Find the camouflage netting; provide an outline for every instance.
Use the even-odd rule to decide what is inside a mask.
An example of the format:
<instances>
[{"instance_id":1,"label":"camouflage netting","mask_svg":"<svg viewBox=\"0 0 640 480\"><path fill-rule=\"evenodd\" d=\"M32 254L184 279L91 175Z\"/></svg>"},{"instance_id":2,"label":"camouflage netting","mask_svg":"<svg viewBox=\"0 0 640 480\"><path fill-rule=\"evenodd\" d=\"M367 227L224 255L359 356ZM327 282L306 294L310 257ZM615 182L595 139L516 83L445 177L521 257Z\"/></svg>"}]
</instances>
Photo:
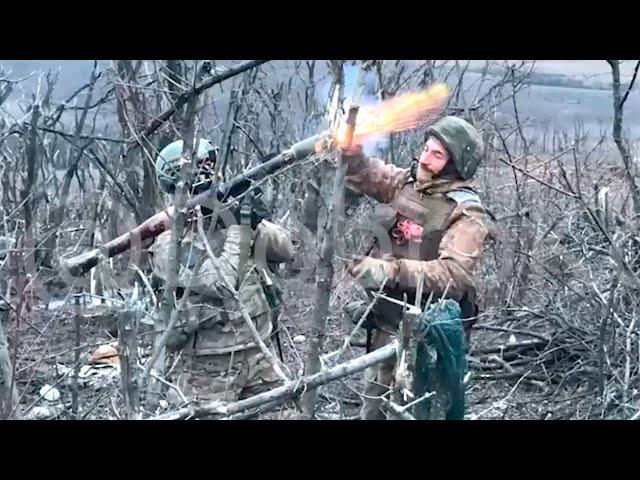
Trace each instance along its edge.
<instances>
[{"instance_id":1,"label":"camouflage netting","mask_svg":"<svg viewBox=\"0 0 640 480\"><path fill-rule=\"evenodd\" d=\"M444 300L432 305L424 311L419 320L418 329L420 339L417 343L415 371L414 376L414 393L417 399L431 391L437 392L439 398L444 398L446 403L445 412L446 419L463 419L465 407L464 375L467 369L466 355L467 349L461 318L461 311L458 302L451 300ZM431 417L432 402L431 397L419 403L414 408L414 415L419 419L427 419Z\"/></svg>"}]
</instances>

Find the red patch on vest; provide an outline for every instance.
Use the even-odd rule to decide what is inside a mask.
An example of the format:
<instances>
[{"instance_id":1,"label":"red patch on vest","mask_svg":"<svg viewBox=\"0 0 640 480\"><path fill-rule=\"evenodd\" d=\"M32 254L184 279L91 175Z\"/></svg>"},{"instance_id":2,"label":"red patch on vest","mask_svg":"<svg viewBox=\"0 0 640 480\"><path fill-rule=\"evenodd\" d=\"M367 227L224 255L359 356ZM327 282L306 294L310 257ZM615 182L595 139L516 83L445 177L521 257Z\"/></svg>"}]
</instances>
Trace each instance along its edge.
<instances>
[{"instance_id":1,"label":"red patch on vest","mask_svg":"<svg viewBox=\"0 0 640 480\"><path fill-rule=\"evenodd\" d=\"M416 243L421 243L422 241L423 227L420 225L408 219L403 220L398 222L396 228L393 229L392 234L399 244L405 241L412 240Z\"/></svg>"}]
</instances>

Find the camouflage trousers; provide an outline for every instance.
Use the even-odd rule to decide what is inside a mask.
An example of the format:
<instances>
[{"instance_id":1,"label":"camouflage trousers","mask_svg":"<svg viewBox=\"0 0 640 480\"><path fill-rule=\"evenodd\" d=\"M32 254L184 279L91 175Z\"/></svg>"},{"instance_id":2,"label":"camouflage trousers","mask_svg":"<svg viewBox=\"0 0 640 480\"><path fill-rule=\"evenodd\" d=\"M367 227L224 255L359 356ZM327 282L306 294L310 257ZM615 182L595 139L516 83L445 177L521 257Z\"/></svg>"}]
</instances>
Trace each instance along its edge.
<instances>
[{"instance_id":1,"label":"camouflage trousers","mask_svg":"<svg viewBox=\"0 0 640 480\"><path fill-rule=\"evenodd\" d=\"M199 403L206 403L218 400L232 402L279 386L281 380L258 347L223 354L213 355L192 355L185 351L181 360L182 365L177 367L182 373L178 385L188 398Z\"/></svg>"}]
</instances>

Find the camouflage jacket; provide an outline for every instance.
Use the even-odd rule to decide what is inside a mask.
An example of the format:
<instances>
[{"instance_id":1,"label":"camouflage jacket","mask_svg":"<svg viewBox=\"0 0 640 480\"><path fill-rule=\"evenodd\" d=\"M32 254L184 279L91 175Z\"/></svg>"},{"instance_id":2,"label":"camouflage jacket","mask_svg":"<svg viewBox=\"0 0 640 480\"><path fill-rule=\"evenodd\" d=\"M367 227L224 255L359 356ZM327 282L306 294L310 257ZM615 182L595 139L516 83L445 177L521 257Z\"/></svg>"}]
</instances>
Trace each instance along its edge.
<instances>
[{"instance_id":1,"label":"camouflage jacket","mask_svg":"<svg viewBox=\"0 0 640 480\"><path fill-rule=\"evenodd\" d=\"M388 293L408 292L410 299L415 291L419 277L423 277L425 293L433 292L437 296L447 290L447 296L458 300L475 296L474 274L486 241L494 236L495 228L489 215L468 181L445 179L434 180L426 184L418 185L411 175L410 169L403 169L374 158L362 156L350 157L347 173L347 181L352 187L384 204L376 207L375 220L378 230L375 253L379 256L385 256L397 259L399 268L395 284ZM388 232L386 238L381 238L380 231Z\"/></svg>"},{"instance_id":2,"label":"camouflage jacket","mask_svg":"<svg viewBox=\"0 0 640 480\"><path fill-rule=\"evenodd\" d=\"M197 324L193 344L194 353L199 355L220 354L255 347L253 338L226 285L236 286L240 300L248 314L253 320L262 339L268 338L272 330L271 311L264 292L262 275L267 268L267 263L289 262L293 257L293 246L288 232L275 224L263 220L252 233L251 254L246 263L242 282L238 285L238 269L240 264L241 230L239 225L232 225L228 229L215 231L209 235L208 241L214 254L213 258L208 255L202 238L191 229L186 232L181 243L177 286L189 292L186 311L181 313L180 324ZM168 281L170 230L157 237L150 249L154 273L164 281Z\"/></svg>"}]
</instances>

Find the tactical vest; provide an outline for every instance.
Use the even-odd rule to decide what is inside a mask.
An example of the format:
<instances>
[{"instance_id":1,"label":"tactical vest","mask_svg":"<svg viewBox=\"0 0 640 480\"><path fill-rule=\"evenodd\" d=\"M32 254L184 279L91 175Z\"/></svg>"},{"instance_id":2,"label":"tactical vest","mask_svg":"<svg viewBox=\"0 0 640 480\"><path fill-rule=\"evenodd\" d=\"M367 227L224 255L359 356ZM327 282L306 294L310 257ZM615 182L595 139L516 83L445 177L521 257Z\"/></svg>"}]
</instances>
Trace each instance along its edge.
<instances>
[{"instance_id":1,"label":"tactical vest","mask_svg":"<svg viewBox=\"0 0 640 480\"><path fill-rule=\"evenodd\" d=\"M438 249L450 217L456 207L460 203L481 203L478 197L468 186L441 193L426 194L417 190L414 182L407 182L397 193L389 204L378 204L374 211L374 221L384 229L391 240L390 244L380 239L375 243L379 254L390 254L397 258L426 261L436 259L438 255ZM420 226L422 230L419 237L414 236L410 239L400 238L394 233L404 220L408 220Z\"/></svg>"},{"instance_id":2,"label":"tactical vest","mask_svg":"<svg viewBox=\"0 0 640 480\"><path fill-rule=\"evenodd\" d=\"M480 204L480 199L472 189L465 185L457 186L453 185L451 190L444 189L441 193L423 193L417 189L415 181L408 181L396 194L388 205L377 204L374 214L374 221L388 233L386 238L377 238L374 247L378 257L390 253L394 258L427 261L437 259L439 247L452 213L459 203L473 203ZM466 296L460 303L464 318L476 316L475 291L469 291ZM407 219L422 228L420 234L407 238L397 235L401 225ZM414 303L416 291L412 290L399 290L391 289L386 292L389 296L402 300L406 292L408 303ZM389 305L377 309L386 311L390 306L395 312L396 308ZM427 299L430 292L423 292L423 302ZM442 292L434 292L434 300L438 299ZM381 312L383 317L396 316Z\"/></svg>"}]
</instances>

